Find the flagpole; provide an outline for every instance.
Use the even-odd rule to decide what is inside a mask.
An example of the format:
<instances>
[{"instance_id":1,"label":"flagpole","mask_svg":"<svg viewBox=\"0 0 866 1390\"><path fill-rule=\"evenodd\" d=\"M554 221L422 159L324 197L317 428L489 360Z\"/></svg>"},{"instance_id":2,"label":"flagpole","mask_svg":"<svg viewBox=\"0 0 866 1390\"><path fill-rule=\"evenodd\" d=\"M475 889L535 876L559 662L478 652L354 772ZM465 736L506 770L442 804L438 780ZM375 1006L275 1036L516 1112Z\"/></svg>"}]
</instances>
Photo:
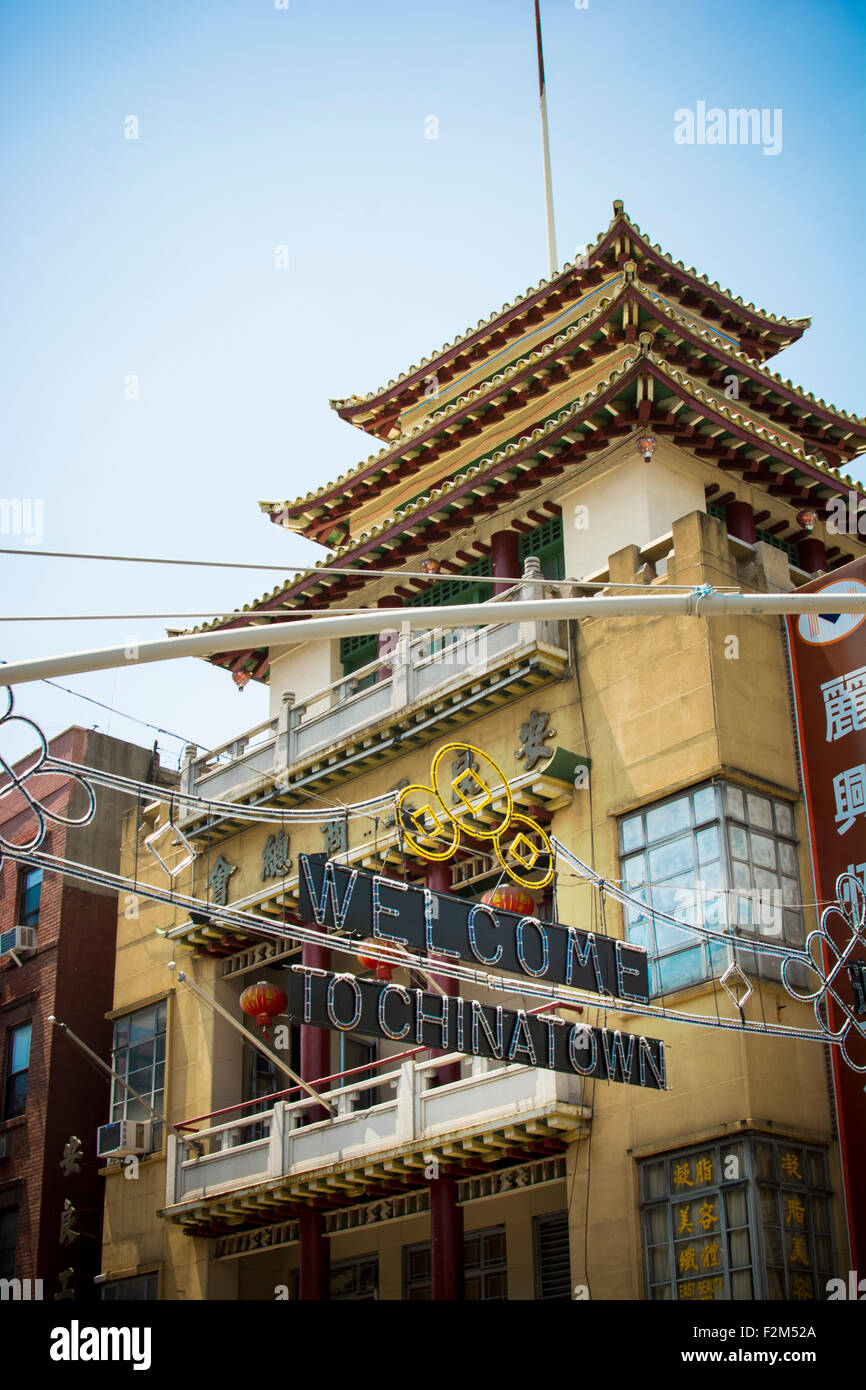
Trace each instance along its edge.
<instances>
[{"instance_id":1,"label":"flagpole","mask_svg":"<svg viewBox=\"0 0 866 1390\"><path fill-rule=\"evenodd\" d=\"M539 0L535 0L535 13L541 120L546 211L546 216L549 270L551 278L555 275L558 265L556 248L551 169L543 58Z\"/></svg>"}]
</instances>

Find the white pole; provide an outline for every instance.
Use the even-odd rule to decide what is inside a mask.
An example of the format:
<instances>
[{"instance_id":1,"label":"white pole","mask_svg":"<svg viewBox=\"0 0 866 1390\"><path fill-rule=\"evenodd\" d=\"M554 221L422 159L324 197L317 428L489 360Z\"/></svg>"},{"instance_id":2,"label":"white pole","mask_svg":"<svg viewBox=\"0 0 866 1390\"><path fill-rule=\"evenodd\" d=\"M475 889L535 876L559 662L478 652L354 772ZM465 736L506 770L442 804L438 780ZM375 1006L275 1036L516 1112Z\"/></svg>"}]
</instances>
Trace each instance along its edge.
<instances>
[{"instance_id":1,"label":"white pole","mask_svg":"<svg viewBox=\"0 0 866 1390\"><path fill-rule=\"evenodd\" d=\"M365 612L268 624L263 623L141 642L135 648L125 645L12 662L0 666L0 682L6 686L54 677L163 661L188 656L206 657L228 651L283 647L381 631L492 626L507 622L531 622L620 617L749 615L866 613L866 592L840 593L735 594L697 591L669 595L657 591L639 595L516 601L503 604L470 604L423 608L369 610Z\"/></svg>"},{"instance_id":2,"label":"white pole","mask_svg":"<svg viewBox=\"0 0 866 1390\"><path fill-rule=\"evenodd\" d=\"M542 138L548 254L550 278L555 275L557 268L557 258L549 140L542 44L539 0L535 0L535 12Z\"/></svg>"}]
</instances>

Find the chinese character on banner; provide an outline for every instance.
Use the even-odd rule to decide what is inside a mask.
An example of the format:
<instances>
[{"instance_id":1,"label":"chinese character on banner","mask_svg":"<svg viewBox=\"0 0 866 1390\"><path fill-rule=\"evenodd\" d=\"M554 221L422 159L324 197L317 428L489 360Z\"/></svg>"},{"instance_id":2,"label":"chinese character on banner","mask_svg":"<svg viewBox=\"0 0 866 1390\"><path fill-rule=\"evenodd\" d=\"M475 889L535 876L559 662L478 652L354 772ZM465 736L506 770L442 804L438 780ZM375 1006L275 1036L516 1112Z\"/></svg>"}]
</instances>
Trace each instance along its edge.
<instances>
[{"instance_id":1,"label":"chinese character on banner","mask_svg":"<svg viewBox=\"0 0 866 1390\"><path fill-rule=\"evenodd\" d=\"M794 1197L788 1196L786 1202L786 1211L785 1224L804 1226L806 1208L798 1197Z\"/></svg>"},{"instance_id":2,"label":"chinese character on banner","mask_svg":"<svg viewBox=\"0 0 866 1390\"><path fill-rule=\"evenodd\" d=\"M690 1166L687 1160L674 1164L674 1171L673 1178L674 1186L678 1188L695 1186L690 1177Z\"/></svg>"},{"instance_id":3,"label":"chinese character on banner","mask_svg":"<svg viewBox=\"0 0 866 1390\"><path fill-rule=\"evenodd\" d=\"M805 1235L793 1235L791 1249L789 1253L789 1260L791 1264L800 1263L808 1268L809 1262Z\"/></svg>"},{"instance_id":4,"label":"chinese character on banner","mask_svg":"<svg viewBox=\"0 0 866 1390\"><path fill-rule=\"evenodd\" d=\"M324 837L325 849L328 856L346 851L348 847L348 829L346 821L341 819L336 819L328 822L320 827Z\"/></svg>"},{"instance_id":5,"label":"chinese character on banner","mask_svg":"<svg viewBox=\"0 0 866 1390\"><path fill-rule=\"evenodd\" d=\"M75 1228L76 1209L66 1197L61 1215L59 1244L73 1243L82 1234Z\"/></svg>"},{"instance_id":6,"label":"chinese character on banner","mask_svg":"<svg viewBox=\"0 0 866 1390\"><path fill-rule=\"evenodd\" d=\"M688 1205L682 1205L679 1210L679 1223L677 1231L678 1236L693 1234L693 1227L690 1215L690 1209Z\"/></svg>"},{"instance_id":7,"label":"chinese character on banner","mask_svg":"<svg viewBox=\"0 0 866 1390\"><path fill-rule=\"evenodd\" d=\"M866 815L866 763L858 766L846 769L833 779L833 784L836 807L835 821L838 835L845 834L854 824L858 816Z\"/></svg>"},{"instance_id":8,"label":"chinese character on banner","mask_svg":"<svg viewBox=\"0 0 866 1390\"><path fill-rule=\"evenodd\" d=\"M75 1271L73 1267L69 1267L58 1274L58 1278L60 1285L60 1290L54 1294L54 1300L74 1300L77 1296L74 1290L69 1287L70 1281L74 1279L75 1275Z\"/></svg>"},{"instance_id":9,"label":"chinese character on banner","mask_svg":"<svg viewBox=\"0 0 866 1390\"><path fill-rule=\"evenodd\" d=\"M461 804L460 790L463 786L464 782L468 784L467 793L471 797L476 788L473 786L474 778L464 775L478 771L478 761L472 748L468 747L459 751L457 757L451 762L452 782L452 804L456 805Z\"/></svg>"},{"instance_id":10,"label":"chinese character on banner","mask_svg":"<svg viewBox=\"0 0 866 1390\"><path fill-rule=\"evenodd\" d=\"M679 1258L679 1272L683 1273L691 1269L698 1271L698 1267L695 1248L690 1245L680 1251Z\"/></svg>"},{"instance_id":11,"label":"chinese character on banner","mask_svg":"<svg viewBox=\"0 0 866 1390\"><path fill-rule=\"evenodd\" d=\"M811 1281L807 1276L799 1275L792 1278L791 1289L792 1298L798 1300L814 1300L814 1295L812 1288Z\"/></svg>"},{"instance_id":12,"label":"chinese character on banner","mask_svg":"<svg viewBox=\"0 0 866 1390\"><path fill-rule=\"evenodd\" d=\"M550 719L549 714L536 710L531 710L529 721L521 725L519 735L522 747L515 751L516 760L525 759L526 770L530 770L541 760L552 756L553 750L545 745L545 740L556 736L556 730L547 727Z\"/></svg>"},{"instance_id":13,"label":"chinese character on banner","mask_svg":"<svg viewBox=\"0 0 866 1390\"><path fill-rule=\"evenodd\" d=\"M718 1218L715 1208L715 1202L707 1200L701 1204L699 1217L702 1230L709 1231L713 1226L717 1224Z\"/></svg>"},{"instance_id":14,"label":"chinese character on banner","mask_svg":"<svg viewBox=\"0 0 866 1390\"><path fill-rule=\"evenodd\" d=\"M282 877L288 873L291 867L292 861L289 857L289 835L285 832L269 834L262 852L262 860L261 881L271 878Z\"/></svg>"},{"instance_id":15,"label":"chinese character on banner","mask_svg":"<svg viewBox=\"0 0 866 1390\"><path fill-rule=\"evenodd\" d=\"M230 876L237 870L237 865L230 864L223 856L219 855L211 870L207 880L211 893L212 902L218 906L227 906L228 882Z\"/></svg>"},{"instance_id":16,"label":"chinese character on banner","mask_svg":"<svg viewBox=\"0 0 866 1390\"><path fill-rule=\"evenodd\" d=\"M719 1256L720 1248L718 1241L711 1241L704 1245L701 1252L701 1262L704 1269L720 1268Z\"/></svg>"},{"instance_id":17,"label":"chinese character on banner","mask_svg":"<svg viewBox=\"0 0 866 1390\"><path fill-rule=\"evenodd\" d=\"M78 1137L73 1135L65 1144L60 1164L63 1175L68 1177L81 1171L81 1159L83 1155L83 1147Z\"/></svg>"},{"instance_id":18,"label":"chinese character on banner","mask_svg":"<svg viewBox=\"0 0 866 1390\"><path fill-rule=\"evenodd\" d=\"M799 1166L799 1159L797 1154L789 1152L783 1152L780 1156L780 1166L783 1174L786 1178L803 1181L802 1173Z\"/></svg>"},{"instance_id":19,"label":"chinese character on banner","mask_svg":"<svg viewBox=\"0 0 866 1390\"><path fill-rule=\"evenodd\" d=\"M696 1159L696 1182L700 1184L712 1182L713 1175L712 1160L708 1156L703 1156Z\"/></svg>"},{"instance_id":20,"label":"chinese character on banner","mask_svg":"<svg viewBox=\"0 0 866 1390\"><path fill-rule=\"evenodd\" d=\"M866 729L866 665L857 670L844 673L821 685L821 691L824 699L826 719L826 742L832 742L854 731Z\"/></svg>"}]
</instances>

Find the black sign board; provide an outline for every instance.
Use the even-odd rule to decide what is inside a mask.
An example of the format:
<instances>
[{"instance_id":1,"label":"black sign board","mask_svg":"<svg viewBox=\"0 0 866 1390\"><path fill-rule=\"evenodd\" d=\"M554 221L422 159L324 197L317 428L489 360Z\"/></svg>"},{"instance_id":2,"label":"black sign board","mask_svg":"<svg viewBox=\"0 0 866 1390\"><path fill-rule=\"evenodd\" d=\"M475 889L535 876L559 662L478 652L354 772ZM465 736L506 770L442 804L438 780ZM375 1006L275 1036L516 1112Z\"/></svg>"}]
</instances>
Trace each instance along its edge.
<instances>
[{"instance_id":1,"label":"black sign board","mask_svg":"<svg viewBox=\"0 0 866 1390\"><path fill-rule=\"evenodd\" d=\"M294 966L290 986L290 1009L295 1019L316 1026L401 1041L407 1046L423 1045L547 1069L655 1089L665 1089L665 1057L663 1041L625 1032L573 1023L549 1013L535 1014L383 982L301 966Z\"/></svg>"},{"instance_id":2,"label":"black sign board","mask_svg":"<svg viewBox=\"0 0 866 1390\"><path fill-rule=\"evenodd\" d=\"M431 952L482 965L625 1000L649 1002L647 952L630 943L465 900L334 863L321 855L301 855L300 861L300 915L303 920L334 930L403 946L423 954Z\"/></svg>"}]
</instances>

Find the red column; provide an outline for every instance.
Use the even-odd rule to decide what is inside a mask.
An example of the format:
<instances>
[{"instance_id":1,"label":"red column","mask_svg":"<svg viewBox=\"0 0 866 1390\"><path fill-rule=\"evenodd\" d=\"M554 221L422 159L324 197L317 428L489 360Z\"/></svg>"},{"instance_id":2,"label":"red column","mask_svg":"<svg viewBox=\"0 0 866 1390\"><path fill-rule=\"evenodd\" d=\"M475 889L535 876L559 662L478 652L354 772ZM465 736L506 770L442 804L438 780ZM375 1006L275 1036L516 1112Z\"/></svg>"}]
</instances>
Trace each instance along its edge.
<instances>
[{"instance_id":1,"label":"red column","mask_svg":"<svg viewBox=\"0 0 866 1390\"><path fill-rule=\"evenodd\" d=\"M728 533L746 543L752 545L756 544L756 534L753 509L750 504L740 501L733 501L725 508L726 528Z\"/></svg>"},{"instance_id":2,"label":"red column","mask_svg":"<svg viewBox=\"0 0 866 1390\"><path fill-rule=\"evenodd\" d=\"M825 544L817 537L809 537L800 541L798 545L798 554L799 568L809 573L815 574L828 571L828 565Z\"/></svg>"},{"instance_id":3,"label":"red column","mask_svg":"<svg viewBox=\"0 0 866 1390\"><path fill-rule=\"evenodd\" d=\"M329 1279L330 1255L329 1240L324 1231L324 1217L321 1211L306 1207L298 1216L299 1229L300 1263L299 1276L299 1299L309 1301L327 1301L329 1296Z\"/></svg>"},{"instance_id":4,"label":"red column","mask_svg":"<svg viewBox=\"0 0 866 1390\"><path fill-rule=\"evenodd\" d=\"M388 632L380 632L378 639L378 654L380 658L389 654L394 648L398 639L393 631ZM398 597L394 595L381 598L377 601L377 607L381 609L392 608L402 608L402 600ZM381 681L388 679L392 673L392 667L384 666L379 668L376 680Z\"/></svg>"},{"instance_id":5,"label":"red column","mask_svg":"<svg viewBox=\"0 0 866 1390\"><path fill-rule=\"evenodd\" d=\"M324 1217L322 1212L313 1208L306 1208L299 1214L300 1275L299 1280L299 1299L320 1301L328 1299L330 1254L329 1240L324 1231ZM300 1074L303 1079L314 1083L330 1073L330 1031L302 1023L300 1031ZM302 949L302 964L319 969L328 969L330 964L329 948L307 942ZM307 1124L326 1117L326 1112L319 1106L312 1106L305 1113Z\"/></svg>"},{"instance_id":6,"label":"red column","mask_svg":"<svg viewBox=\"0 0 866 1390\"><path fill-rule=\"evenodd\" d=\"M493 587L493 593L498 594L511 587L511 583L522 577L519 556L519 533L509 527L508 529L494 533L491 538L492 575L499 581Z\"/></svg>"},{"instance_id":7,"label":"red column","mask_svg":"<svg viewBox=\"0 0 866 1390\"><path fill-rule=\"evenodd\" d=\"M431 1236L432 1300L460 1301L463 1297L463 1213L457 1202L457 1182L450 1177L431 1181Z\"/></svg>"},{"instance_id":8,"label":"red column","mask_svg":"<svg viewBox=\"0 0 866 1390\"><path fill-rule=\"evenodd\" d=\"M300 1074L303 1079L314 1083L330 1074L330 1030L302 1024L300 1030ZM330 968L330 952L327 947L312 943L305 943L302 949L302 963L306 966L326 970ZM319 1105L307 1111L307 1117L323 1118L325 1113Z\"/></svg>"}]
</instances>

